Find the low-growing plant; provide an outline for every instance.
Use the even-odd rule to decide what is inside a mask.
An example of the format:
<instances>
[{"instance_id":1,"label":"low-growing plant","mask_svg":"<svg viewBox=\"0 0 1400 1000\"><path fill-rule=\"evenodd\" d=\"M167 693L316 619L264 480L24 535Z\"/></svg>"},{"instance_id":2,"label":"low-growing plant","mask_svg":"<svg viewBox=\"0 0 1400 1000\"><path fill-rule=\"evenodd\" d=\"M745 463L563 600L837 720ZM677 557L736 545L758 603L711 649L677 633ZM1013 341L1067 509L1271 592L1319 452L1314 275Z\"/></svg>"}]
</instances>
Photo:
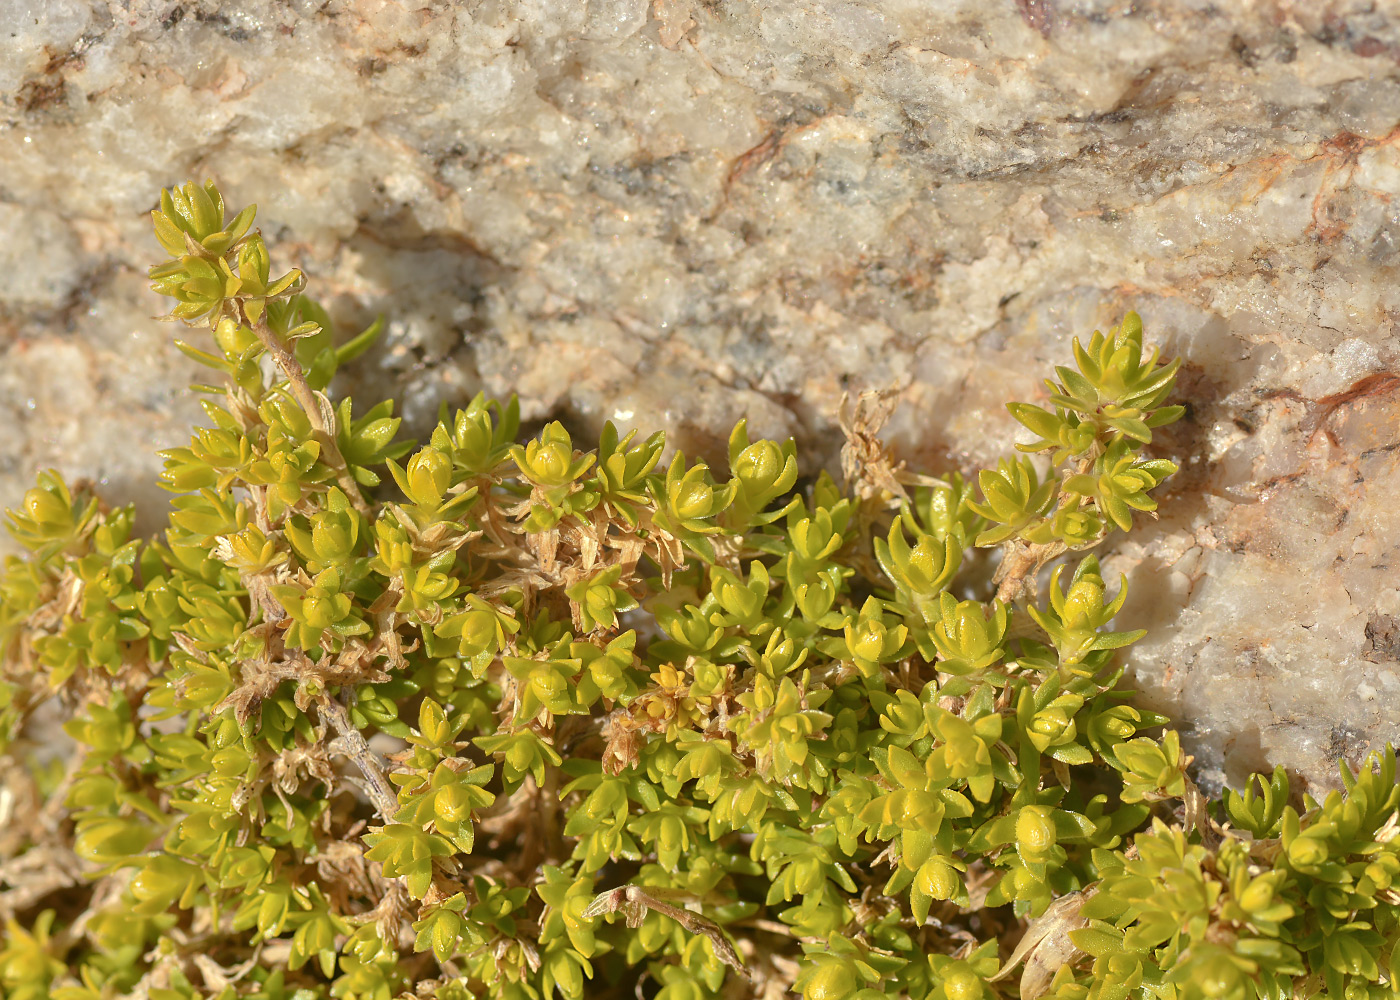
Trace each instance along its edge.
<instances>
[{"instance_id":1,"label":"low-growing plant","mask_svg":"<svg viewBox=\"0 0 1400 1000\"><path fill-rule=\"evenodd\" d=\"M1086 1000L1396 996L1400 953L1400 798L1394 749L1375 755L1322 802L1294 798L1283 770L1210 802L1193 785L1177 733L1127 699L1117 652L1144 635L1112 624L1126 597L1089 551L1155 509L1152 492L1176 467L1144 451L1183 408L1167 403L1179 365L1146 348L1137 315L1073 348L1075 367L1056 367L1045 402L1010 404L1035 441L972 480L914 475L891 463L864 409L849 423L845 489L824 473L804 482L793 442L753 441L741 420L721 470L606 424L596 449L582 449L558 422L521 444L519 406L480 398L442 417L421 445L402 440L391 400L367 406L326 395L337 368L370 346L380 326L341 342L295 270L276 277L249 207L231 219L213 183L166 190L152 218L168 259L150 272L176 319L209 332L179 348L209 369L204 426L165 456L161 484L175 496L161 537L132 538L133 515L46 471L8 520L27 557L7 559L0 581L0 917L0 994L12 1000L392 998L775 997L793 989L806 1000L1038 998ZM1042 602L1036 572L1058 560ZM77 749L52 751L58 723Z\"/></svg>"}]
</instances>

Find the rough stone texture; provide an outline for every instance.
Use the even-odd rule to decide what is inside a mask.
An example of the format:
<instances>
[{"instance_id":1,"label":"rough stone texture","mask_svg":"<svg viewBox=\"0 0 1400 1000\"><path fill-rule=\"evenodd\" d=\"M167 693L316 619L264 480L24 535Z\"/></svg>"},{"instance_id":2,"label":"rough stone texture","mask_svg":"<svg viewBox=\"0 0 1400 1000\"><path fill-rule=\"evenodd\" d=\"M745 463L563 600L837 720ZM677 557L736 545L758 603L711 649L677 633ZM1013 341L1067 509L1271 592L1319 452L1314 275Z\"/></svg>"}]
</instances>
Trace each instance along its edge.
<instances>
[{"instance_id":1,"label":"rough stone texture","mask_svg":"<svg viewBox=\"0 0 1400 1000\"><path fill-rule=\"evenodd\" d=\"M234 202L256 200L278 259L302 265L347 324L389 312L392 334L350 381L400 393L413 424L477 391L520 394L529 419L665 427L680 448L713 455L736 417L764 435L796 434L812 466L836 458L835 409L843 390L895 385L904 398L888 435L911 465L941 471L991 461L1017 431L1000 405L1067 353L1069 339L1136 307L1153 333L1187 359L1182 392L1192 411L1163 444L1185 463L1162 508L1112 560L1133 582L1124 622L1154 630L1131 658L1145 701L1182 719L1208 785L1275 761L1327 784L1335 756L1352 759L1394 737L1400 704L1400 350L1395 329L1400 230L1400 4L1382 1L1006 0L780 0L499 0L495 2L11 0L0 4L0 491L14 499L39 465L96 478L111 498L152 501L153 449L178 442L195 408L181 388L190 376L140 272L153 253L145 216L158 187L192 176L217 176Z\"/></svg>"}]
</instances>

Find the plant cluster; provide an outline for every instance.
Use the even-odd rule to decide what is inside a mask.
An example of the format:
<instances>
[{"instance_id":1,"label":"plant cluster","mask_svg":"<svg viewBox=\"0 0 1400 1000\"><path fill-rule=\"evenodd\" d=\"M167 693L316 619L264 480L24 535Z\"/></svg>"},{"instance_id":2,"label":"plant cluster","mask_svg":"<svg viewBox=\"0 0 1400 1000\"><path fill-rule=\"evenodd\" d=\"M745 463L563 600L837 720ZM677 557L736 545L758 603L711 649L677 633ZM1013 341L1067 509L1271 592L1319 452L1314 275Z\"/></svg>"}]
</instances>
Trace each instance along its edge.
<instances>
[{"instance_id":1,"label":"plant cluster","mask_svg":"<svg viewBox=\"0 0 1400 1000\"><path fill-rule=\"evenodd\" d=\"M250 207L231 220L213 183L162 192L155 234L170 258L150 273L178 319L211 331L207 342L179 347L212 371L203 404L209 423L163 457L172 507L163 538L133 539L133 516L45 472L8 521L29 556L7 560L0 581L0 813L0 995L10 1000L469 997L515 1000L633 995L678 1000L801 994L804 1000L879 1000L1394 997L1400 960L1400 849L1395 751L1377 755L1322 802L1293 798L1283 772L1213 803L1200 796L1168 720L1130 705L1115 657L1143 633L1113 629L1127 581L1111 589L1090 549L1156 506L1150 494L1175 467L1143 450L1182 409L1166 403L1178 366L1145 349L1138 317L1074 347L1075 367L1056 368L1046 403L1010 406L1037 439L1012 458L970 480L911 476L889 464L867 426L845 492L826 474L803 484L793 442L755 441L737 425L723 471L606 424L596 448L584 450L555 422L521 444L518 406L479 398L442 418L422 445L400 440L391 401L364 408L325 393L338 367L371 344L378 326L340 344L297 271L275 278ZM56 715L77 747L70 760L38 753ZM1044 604L1036 597L1035 571L1058 557ZM979 548L1002 553L992 592Z\"/></svg>"}]
</instances>

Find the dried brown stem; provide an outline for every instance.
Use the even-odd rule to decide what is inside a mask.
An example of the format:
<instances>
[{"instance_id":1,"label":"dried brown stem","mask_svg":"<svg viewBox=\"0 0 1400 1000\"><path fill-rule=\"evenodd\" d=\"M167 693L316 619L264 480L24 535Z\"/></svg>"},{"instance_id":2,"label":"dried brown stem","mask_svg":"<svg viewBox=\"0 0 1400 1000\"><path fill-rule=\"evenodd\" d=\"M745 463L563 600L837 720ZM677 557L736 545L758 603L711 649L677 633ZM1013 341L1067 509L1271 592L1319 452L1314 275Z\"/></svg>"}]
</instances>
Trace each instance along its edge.
<instances>
[{"instance_id":1,"label":"dried brown stem","mask_svg":"<svg viewBox=\"0 0 1400 1000\"><path fill-rule=\"evenodd\" d=\"M1063 543L1031 544L1016 542L1009 547L994 577L994 582L998 584L996 599L1009 605L1029 589L1034 593L1034 576L1042 566L1064 552L1066 548Z\"/></svg>"},{"instance_id":2,"label":"dried brown stem","mask_svg":"<svg viewBox=\"0 0 1400 1000\"><path fill-rule=\"evenodd\" d=\"M399 808L397 795L385 775L385 767L378 754L374 751L351 721L345 705L327 696L319 703L319 712L338 734L337 746L333 746L353 761L365 779L365 789L371 802L385 824L391 823Z\"/></svg>"},{"instance_id":3,"label":"dried brown stem","mask_svg":"<svg viewBox=\"0 0 1400 1000\"><path fill-rule=\"evenodd\" d=\"M622 911L629 927L639 927L646 910L651 910L676 921L690 933L703 935L709 939L717 958L737 971L746 978L751 978L749 971L718 924L712 920L690 910L675 906L655 897L665 894L668 890L627 885L599 894L584 911L584 917L594 917Z\"/></svg>"}]
</instances>

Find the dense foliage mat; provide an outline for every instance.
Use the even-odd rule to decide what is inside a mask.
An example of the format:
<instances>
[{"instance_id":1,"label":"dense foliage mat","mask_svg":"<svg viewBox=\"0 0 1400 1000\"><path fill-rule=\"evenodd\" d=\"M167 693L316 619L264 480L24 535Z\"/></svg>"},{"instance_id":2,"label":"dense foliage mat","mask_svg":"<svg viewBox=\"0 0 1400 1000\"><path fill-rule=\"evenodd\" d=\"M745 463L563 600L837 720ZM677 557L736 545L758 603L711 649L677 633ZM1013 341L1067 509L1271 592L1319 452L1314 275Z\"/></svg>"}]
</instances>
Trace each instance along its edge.
<instances>
[{"instance_id":1,"label":"dense foliage mat","mask_svg":"<svg viewBox=\"0 0 1400 1000\"><path fill-rule=\"evenodd\" d=\"M166 457L162 484L176 496L162 538L132 539L133 514L45 472L8 519L28 558L9 558L0 579L0 993L12 1000L466 997L773 998L794 989L806 999L1394 997L1400 953L1396 757L1387 747L1322 802L1292 794L1282 769L1210 802L1192 784L1177 735L1119 689L1118 651L1143 635L1112 628L1127 582L1109 587L1089 550L1153 513L1151 493L1176 467L1144 449L1183 409L1168 403L1178 365L1145 348L1138 317L1073 346L1073 367L1056 367L1043 402L1010 404L1035 441L971 481L918 475L892 463L876 435L881 401L865 397L846 416L845 489L825 474L803 481L793 442L751 441L742 421L733 431L723 472L607 424L595 449L581 450L558 422L521 444L518 406L480 399L441 420L421 447L399 439L393 405L327 397L337 367L371 345L378 326L341 343L296 270L275 280L250 207L229 218L215 186L163 191L154 230L170 259L151 270L176 319L210 332L180 349L210 368L205 425ZM1042 602L1036 574L1055 567Z\"/></svg>"}]
</instances>

